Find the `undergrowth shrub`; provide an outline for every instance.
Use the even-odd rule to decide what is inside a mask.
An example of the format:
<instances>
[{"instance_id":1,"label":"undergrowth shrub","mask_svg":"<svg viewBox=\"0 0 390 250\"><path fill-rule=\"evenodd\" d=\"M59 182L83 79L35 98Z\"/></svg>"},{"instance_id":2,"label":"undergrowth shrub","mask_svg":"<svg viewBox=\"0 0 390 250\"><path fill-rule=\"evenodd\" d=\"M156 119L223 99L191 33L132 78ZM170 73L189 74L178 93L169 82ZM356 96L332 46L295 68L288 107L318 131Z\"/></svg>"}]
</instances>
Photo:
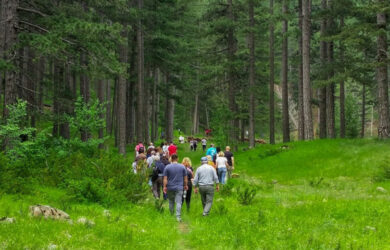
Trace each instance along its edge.
<instances>
[{"instance_id":1,"label":"undergrowth shrub","mask_svg":"<svg viewBox=\"0 0 390 250\"><path fill-rule=\"evenodd\" d=\"M237 199L240 204L244 205L248 205L252 204L257 192L257 189L253 187L247 186L241 186L237 188Z\"/></svg>"},{"instance_id":2,"label":"undergrowth shrub","mask_svg":"<svg viewBox=\"0 0 390 250\"><path fill-rule=\"evenodd\" d=\"M386 159L380 164L378 172L374 175L373 180L375 182L380 182L389 181L390 179L390 159Z\"/></svg>"}]
</instances>

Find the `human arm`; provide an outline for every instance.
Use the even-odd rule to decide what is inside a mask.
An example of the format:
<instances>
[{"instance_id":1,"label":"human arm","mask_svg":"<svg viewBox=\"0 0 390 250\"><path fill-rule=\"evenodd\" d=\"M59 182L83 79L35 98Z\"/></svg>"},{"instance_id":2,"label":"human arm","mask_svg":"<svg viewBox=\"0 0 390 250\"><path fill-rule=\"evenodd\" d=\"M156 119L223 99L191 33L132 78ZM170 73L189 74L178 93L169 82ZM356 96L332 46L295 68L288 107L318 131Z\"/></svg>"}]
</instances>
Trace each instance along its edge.
<instances>
[{"instance_id":1,"label":"human arm","mask_svg":"<svg viewBox=\"0 0 390 250\"><path fill-rule=\"evenodd\" d=\"M194 181L193 182L194 188L194 192L197 193L198 191L198 187L197 189L199 177L198 174L198 170L195 174Z\"/></svg>"},{"instance_id":2,"label":"human arm","mask_svg":"<svg viewBox=\"0 0 390 250\"><path fill-rule=\"evenodd\" d=\"M234 157L232 155L231 159L232 165L232 169L234 169Z\"/></svg>"},{"instance_id":3,"label":"human arm","mask_svg":"<svg viewBox=\"0 0 390 250\"><path fill-rule=\"evenodd\" d=\"M167 176L164 176L163 181L163 191L166 195L167 191L167 185L168 179L167 181Z\"/></svg>"},{"instance_id":4,"label":"human arm","mask_svg":"<svg viewBox=\"0 0 390 250\"><path fill-rule=\"evenodd\" d=\"M188 178L186 174L184 177L184 190L186 190L187 192L188 188Z\"/></svg>"}]
</instances>

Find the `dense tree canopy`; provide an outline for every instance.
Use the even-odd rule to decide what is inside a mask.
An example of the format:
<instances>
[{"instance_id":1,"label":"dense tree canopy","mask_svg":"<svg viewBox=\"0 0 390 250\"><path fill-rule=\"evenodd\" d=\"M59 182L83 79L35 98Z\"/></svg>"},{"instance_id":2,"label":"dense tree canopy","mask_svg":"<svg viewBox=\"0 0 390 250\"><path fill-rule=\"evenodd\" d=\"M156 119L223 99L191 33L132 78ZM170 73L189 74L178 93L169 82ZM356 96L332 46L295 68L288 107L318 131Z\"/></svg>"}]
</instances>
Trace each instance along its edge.
<instances>
[{"instance_id":1,"label":"dense tree canopy","mask_svg":"<svg viewBox=\"0 0 390 250\"><path fill-rule=\"evenodd\" d=\"M126 154L125 145L141 141L155 141L163 135L165 140L173 140L174 130L179 129L189 135L201 134L204 129L212 129L215 140L222 144L234 145L248 137L250 147L255 147L255 138L264 138L271 143L302 139L369 136L389 137L388 65L388 36L387 19L390 13L389 1L382 0L371 1L349 0L273 0L267 1L245 0L118 0L112 1L92 0L88 1L0 0L0 74L3 117L2 123L6 124L9 113L9 105L20 99L27 100L28 121L31 127L43 128L52 127L52 136L67 139L77 136L85 142L94 137L107 138L112 134L120 153ZM83 123L75 129L71 119L81 114L83 104L88 108L97 110L92 120L98 117L105 123L91 129L89 122ZM84 120L92 115L85 110ZM7 147L6 135L3 141Z\"/></svg>"}]
</instances>

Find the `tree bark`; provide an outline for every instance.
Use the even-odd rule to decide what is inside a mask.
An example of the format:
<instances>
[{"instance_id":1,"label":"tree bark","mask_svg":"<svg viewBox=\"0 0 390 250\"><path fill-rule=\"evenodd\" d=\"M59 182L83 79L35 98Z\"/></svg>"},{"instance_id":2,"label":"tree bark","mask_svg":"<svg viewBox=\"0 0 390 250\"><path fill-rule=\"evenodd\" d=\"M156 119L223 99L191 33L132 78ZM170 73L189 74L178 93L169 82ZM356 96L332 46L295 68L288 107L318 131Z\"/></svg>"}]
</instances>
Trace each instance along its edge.
<instances>
[{"instance_id":1,"label":"tree bark","mask_svg":"<svg viewBox=\"0 0 390 250\"><path fill-rule=\"evenodd\" d=\"M105 91L106 87L105 85L106 81L104 80L98 80L97 85L97 96L100 104L103 105L104 105L105 99ZM104 128L99 128L98 134L98 138L101 139L105 138L104 137ZM99 114L99 118L103 120L105 115L103 112ZM104 148L104 144L100 143L102 144L99 144L99 148L102 149Z\"/></svg>"},{"instance_id":2,"label":"tree bark","mask_svg":"<svg viewBox=\"0 0 390 250\"><path fill-rule=\"evenodd\" d=\"M302 0L298 0L298 4L299 8L298 12L299 18L299 29L300 31L298 41L299 53L299 57L298 84L298 138L299 140L303 140L305 139L304 132L304 118L303 97L303 66L302 61L303 55L302 40L302 23L303 19L302 8Z\"/></svg>"},{"instance_id":3,"label":"tree bark","mask_svg":"<svg viewBox=\"0 0 390 250\"><path fill-rule=\"evenodd\" d=\"M14 48L18 41L18 33L17 29L18 25L18 20L17 9L19 5L19 0L1 0L1 8L3 9L2 20L2 24L4 28L4 34L5 38L3 43L4 59L9 61L13 63L13 65L18 65L18 51ZM19 82L19 76L17 72L15 68L7 70L4 74L4 105L3 114L4 118L8 118L9 112L7 106L16 102L16 87Z\"/></svg>"},{"instance_id":4,"label":"tree bark","mask_svg":"<svg viewBox=\"0 0 390 250\"><path fill-rule=\"evenodd\" d=\"M323 139L327 137L327 116L326 93L326 87L321 87L318 89L319 105L319 136L322 140ZM327 41L323 40L326 35L327 27L327 20L324 16L321 21L321 36L322 38L320 44L320 58L321 62L322 70L326 70L327 60ZM327 0L322 0L321 2L321 6L322 10L326 10L327 8ZM324 80L326 79L325 74L323 71L321 79Z\"/></svg>"},{"instance_id":5,"label":"tree bark","mask_svg":"<svg viewBox=\"0 0 390 250\"><path fill-rule=\"evenodd\" d=\"M340 85L340 110L340 138L345 138L346 132L345 110L345 85L344 80L341 80ZM345 48L343 43L341 40L340 49L340 55L341 65L344 65L344 54ZM341 29L343 29L344 25L344 19L345 18L341 17L340 22ZM344 74L344 69L343 72Z\"/></svg>"},{"instance_id":6,"label":"tree bark","mask_svg":"<svg viewBox=\"0 0 390 250\"><path fill-rule=\"evenodd\" d=\"M120 154L125 155L126 153L126 87L127 83L126 81L126 77L120 74L118 77L118 106L117 110L118 128L118 148ZM127 44L121 44L119 47L119 59L121 63L126 64L128 63L127 57L128 55ZM127 40L127 31L122 31L122 38Z\"/></svg>"},{"instance_id":7,"label":"tree bark","mask_svg":"<svg viewBox=\"0 0 390 250\"><path fill-rule=\"evenodd\" d=\"M197 92L195 95L195 103L193 115L193 122L192 135L193 135L197 134L198 128L199 117L198 112L199 106L198 108L199 104L199 95Z\"/></svg>"},{"instance_id":8,"label":"tree bark","mask_svg":"<svg viewBox=\"0 0 390 250\"><path fill-rule=\"evenodd\" d=\"M274 144L275 142L275 112L274 91L274 76L275 72L274 67L274 53L275 55L274 48L274 25L273 20L270 21L269 30L269 59L270 67L269 65L270 70L269 81L269 116L270 144ZM270 0L270 13L272 19L273 17L273 9L274 1Z\"/></svg>"},{"instance_id":9,"label":"tree bark","mask_svg":"<svg viewBox=\"0 0 390 250\"><path fill-rule=\"evenodd\" d=\"M139 17L137 25L137 34L138 66L138 73L137 96L137 126L136 130L137 134L137 141L140 142L144 141L144 132L143 128L144 124L143 120L144 114L143 103L144 97L143 93L144 85L144 41L142 23L142 19ZM143 0L138 0L138 9L141 10L143 9Z\"/></svg>"},{"instance_id":10,"label":"tree bark","mask_svg":"<svg viewBox=\"0 0 390 250\"><path fill-rule=\"evenodd\" d=\"M90 86L89 79L86 73L87 72L88 62L87 56L85 52L82 52L80 56L80 64L82 68L83 69L81 74L80 75L80 94L83 99L84 103L89 103L90 97ZM81 135L81 140L84 142L88 140L90 136L88 132L83 130L82 128Z\"/></svg>"},{"instance_id":11,"label":"tree bark","mask_svg":"<svg viewBox=\"0 0 390 250\"><path fill-rule=\"evenodd\" d=\"M36 125L36 118L35 114L36 106L36 93L37 71L37 65L34 61L35 53L30 49L29 48L27 70L29 74L27 81L26 95L28 103L28 112L30 119L30 123L31 127L35 127Z\"/></svg>"},{"instance_id":12,"label":"tree bark","mask_svg":"<svg viewBox=\"0 0 390 250\"><path fill-rule=\"evenodd\" d=\"M286 0L283 0L282 11L284 16L283 20L282 29L283 34L282 51L282 106L283 128L283 142L290 142L290 135L289 116L288 93L288 32L288 22L287 18L288 10Z\"/></svg>"},{"instance_id":13,"label":"tree bark","mask_svg":"<svg viewBox=\"0 0 390 250\"><path fill-rule=\"evenodd\" d=\"M303 12L302 37L302 46L303 58L302 62L303 66L303 92L304 116L305 132L304 130L306 140L310 140L314 139L313 128L312 114L311 103L311 94L310 71L310 48L311 26L311 7L310 0L303 0L302 5Z\"/></svg>"},{"instance_id":14,"label":"tree bark","mask_svg":"<svg viewBox=\"0 0 390 250\"><path fill-rule=\"evenodd\" d=\"M144 128L143 126L145 142L148 144L151 142L150 135L150 128L149 124L150 118L150 96L151 98L150 91L150 83L149 81L145 81L144 84L144 93L143 108L144 116L143 114L144 124ZM146 72L150 79L150 71L148 66Z\"/></svg>"},{"instance_id":15,"label":"tree bark","mask_svg":"<svg viewBox=\"0 0 390 250\"><path fill-rule=\"evenodd\" d=\"M106 133L110 135L112 135L112 104L111 85L111 80L107 80L106 85Z\"/></svg>"},{"instance_id":16,"label":"tree bark","mask_svg":"<svg viewBox=\"0 0 390 250\"><path fill-rule=\"evenodd\" d=\"M157 103L157 88L159 79L159 75L158 68L155 68L153 72L153 81L152 100L152 106L151 119L152 117L151 126L151 139L153 142L157 140L157 127L158 129L157 121L158 117L157 112L158 101Z\"/></svg>"},{"instance_id":17,"label":"tree bark","mask_svg":"<svg viewBox=\"0 0 390 250\"><path fill-rule=\"evenodd\" d=\"M365 130L366 114L366 85L363 81L362 97L362 101L361 120L361 129L360 134L361 138L364 138L365 134Z\"/></svg>"},{"instance_id":18,"label":"tree bark","mask_svg":"<svg viewBox=\"0 0 390 250\"><path fill-rule=\"evenodd\" d=\"M235 147L238 139L238 131L237 131L239 119L236 116L237 110L237 106L235 97L236 93L236 74L234 66L235 56L237 49L236 39L234 33L234 28L230 25L227 36L228 48L228 61L229 65L228 70L228 88L229 108L231 115L230 125L229 142L231 144ZM232 25L234 22L233 4L232 0L228 0L227 3L228 5L227 16Z\"/></svg>"},{"instance_id":19,"label":"tree bark","mask_svg":"<svg viewBox=\"0 0 390 250\"><path fill-rule=\"evenodd\" d=\"M136 79L137 71L136 67L137 53L137 33L133 31L129 38L128 47L131 48L129 60L130 67L128 73L129 71L129 76L127 80L128 90L127 88L127 93L126 118L127 116L126 127L127 125L126 132L127 142L132 144L135 140L135 93L136 93L135 89L137 85Z\"/></svg>"},{"instance_id":20,"label":"tree bark","mask_svg":"<svg viewBox=\"0 0 390 250\"><path fill-rule=\"evenodd\" d=\"M66 121L65 116L70 115L73 111L73 101L74 101L71 89L72 89L72 82L70 72L68 65L61 63L59 66L59 80L58 84L59 90L59 97L58 95L59 103L59 132L60 136L66 139L70 139L70 129L69 122Z\"/></svg>"},{"instance_id":21,"label":"tree bark","mask_svg":"<svg viewBox=\"0 0 390 250\"><path fill-rule=\"evenodd\" d=\"M58 60L53 62L51 62L51 67L53 79L53 117L54 115L53 122L53 126L52 133L53 137L58 137L59 133L59 99L58 101L59 93L59 89L60 83L59 85L60 72Z\"/></svg>"},{"instance_id":22,"label":"tree bark","mask_svg":"<svg viewBox=\"0 0 390 250\"><path fill-rule=\"evenodd\" d=\"M168 142L174 141L173 140L174 120L174 114L175 102L173 97L175 92L174 87L170 82L170 79L169 74L167 74L166 79L167 86L168 90L167 101L167 111L166 109L167 114L166 119L167 119L166 124L166 138Z\"/></svg>"},{"instance_id":23,"label":"tree bark","mask_svg":"<svg viewBox=\"0 0 390 250\"><path fill-rule=\"evenodd\" d=\"M377 14L377 22L379 33L377 39L377 56L378 64L376 74L378 89L378 136L380 139L389 138L390 136L389 103L388 98L388 83L387 46L387 26L386 13L381 12ZM385 4L385 0L377 0L379 4L383 5Z\"/></svg>"},{"instance_id":24,"label":"tree bark","mask_svg":"<svg viewBox=\"0 0 390 250\"><path fill-rule=\"evenodd\" d=\"M328 78L331 82L326 88L326 101L327 105L326 113L327 111L326 117L327 123L326 128L327 126L327 133L329 138L336 138L335 131L335 99L334 95L335 91L335 85L332 79L334 76L333 64L334 58L334 42L330 40L327 44L327 56L328 60L329 70ZM334 28L334 22L332 17L329 17L327 25L328 32L332 32ZM328 0L328 8L331 12L333 10L332 1Z\"/></svg>"},{"instance_id":25,"label":"tree bark","mask_svg":"<svg viewBox=\"0 0 390 250\"><path fill-rule=\"evenodd\" d=\"M249 36L249 92L249 148L255 148L255 98L254 94L255 90L255 46L254 27L255 23L254 16L254 0L249 0L249 29L250 27Z\"/></svg>"}]
</instances>

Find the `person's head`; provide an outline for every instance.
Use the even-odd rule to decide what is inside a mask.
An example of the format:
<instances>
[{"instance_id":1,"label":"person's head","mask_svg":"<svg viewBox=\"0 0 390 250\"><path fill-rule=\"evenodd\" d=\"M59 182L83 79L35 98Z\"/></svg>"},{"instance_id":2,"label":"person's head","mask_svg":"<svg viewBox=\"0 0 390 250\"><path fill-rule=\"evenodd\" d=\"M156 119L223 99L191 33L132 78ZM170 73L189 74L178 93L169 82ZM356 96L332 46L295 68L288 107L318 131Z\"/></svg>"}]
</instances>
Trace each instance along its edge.
<instances>
[{"instance_id":1,"label":"person's head","mask_svg":"<svg viewBox=\"0 0 390 250\"><path fill-rule=\"evenodd\" d=\"M226 151L230 151L230 146L226 146Z\"/></svg>"},{"instance_id":2,"label":"person's head","mask_svg":"<svg viewBox=\"0 0 390 250\"><path fill-rule=\"evenodd\" d=\"M177 154L173 154L172 156L171 154L171 162L177 162L178 160L178 155Z\"/></svg>"},{"instance_id":3,"label":"person's head","mask_svg":"<svg viewBox=\"0 0 390 250\"><path fill-rule=\"evenodd\" d=\"M224 157L224 152L222 151L221 150L218 154L219 157Z\"/></svg>"},{"instance_id":4,"label":"person's head","mask_svg":"<svg viewBox=\"0 0 390 250\"><path fill-rule=\"evenodd\" d=\"M159 161L160 159L160 158L159 154L155 154L154 156L153 154L153 160L155 161Z\"/></svg>"},{"instance_id":5,"label":"person's head","mask_svg":"<svg viewBox=\"0 0 390 250\"><path fill-rule=\"evenodd\" d=\"M154 151L151 151L151 155L154 155L152 156L156 155L156 151L152 150Z\"/></svg>"},{"instance_id":6,"label":"person's head","mask_svg":"<svg viewBox=\"0 0 390 250\"><path fill-rule=\"evenodd\" d=\"M208 157L202 157L201 160L202 165L203 164L207 164L209 160L208 161Z\"/></svg>"},{"instance_id":7,"label":"person's head","mask_svg":"<svg viewBox=\"0 0 390 250\"><path fill-rule=\"evenodd\" d=\"M212 159L211 155L207 155L206 157L208 161L212 161Z\"/></svg>"},{"instance_id":8,"label":"person's head","mask_svg":"<svg viewBox=\"0 0 390 250\"><path fill-rule=\"evenodd\" d=\"M170 141L170 145L173 145L173 141Z\"/></svg>"},{"instance_id":9,"label":"person's head","mask_svg":"<svg viewBox=\"0 0 390 250\"><path fill-rule=\"evenodd\" d=\"M157 153L162 153L162 148L160 147L158 147L155 149Z\"/></svg>"},{"instance_id":10,"label":"person's head","mask_svg":"<svg viewBox=\"0 0 390 250\"><path fill-rule=\"evenodd\" d=\"M217 146L216 151L218 154L221 150L221 148L219 147L218 148Z\"/></svg>"},{"instance_id":11,"label":"person's head","mask_svg":"<svg viewBox=\"0 0 390 250\"><path fill-rule=\"evenodd\" d=\"M145 152L144 148L142 147L140 147L138 152L140 153L140 154Z\"/></svg>"},{"instance_id":12,"label":"person's head","mask_svg":"<svg viewBox=\"0 0 390 250\"><path fill-rule=\"evenodd\" d=\"M210 147L213 148L214 146L214 144L210 144Z\"/></svg>"},{"instance_id":13,"label":"person's head","mask_svg":"<svg viewBox=\"0 0 390 250\"><path fill-rule=\"evenodd\" d=\"M182 164L187 167L191 167L192 165L192 163L189 157L184 157L182 161Z\"/></svg>"},{"instance_id":14,"label":"person's head","mask_svg":"<svg viewBox=\"0 0 390 250\"><path fill-rule=\"evenodd\" d=\"M137 143L140 145L142 145L142 142L140 141Z\"/></svg>"},{"instance_id":15,"label":"person's head","mask_svg":"<svg viewBox=\"0 0 390 250\"><path fill-rule=\"evenodd\" d=\"M149 145L152 146L154 145L151 141Z\"/></svg>"}]
</instances>

